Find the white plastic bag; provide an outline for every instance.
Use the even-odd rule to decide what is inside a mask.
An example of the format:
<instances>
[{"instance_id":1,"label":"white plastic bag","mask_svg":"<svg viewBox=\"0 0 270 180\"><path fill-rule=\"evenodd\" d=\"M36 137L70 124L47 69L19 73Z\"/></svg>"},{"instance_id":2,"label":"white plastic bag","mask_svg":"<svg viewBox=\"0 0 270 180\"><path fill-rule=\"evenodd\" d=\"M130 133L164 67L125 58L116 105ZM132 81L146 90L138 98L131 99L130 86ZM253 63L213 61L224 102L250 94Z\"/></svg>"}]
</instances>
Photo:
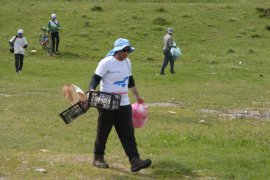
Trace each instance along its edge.
<instances>
[{"instance_id":1,"label":"white plastic bag","mask_svg":"<svg viewBox=\"0 0 270 180\"><path fill-rule=\"evenodd\" d=\"M173 42L173 46L170 51L174 59L176 59L180 58L180 57L182 54L180 48L178 47L177 46L175 42Z\"/></svg>"},{"instance_id":2,"label":"white plastic bag","mask_svg":"<svg viewBox=\"0 0 270 180\"><path fill-rule=\"evenodd\" d=\"M68 83L70 84L65 84L62 89L64 94L64 96L72 105L75 104L80 101L83 102L85 102L87 99L87 97L83 90L77 86L73 84L72 84Z\"/></svg>"}]
</instances>

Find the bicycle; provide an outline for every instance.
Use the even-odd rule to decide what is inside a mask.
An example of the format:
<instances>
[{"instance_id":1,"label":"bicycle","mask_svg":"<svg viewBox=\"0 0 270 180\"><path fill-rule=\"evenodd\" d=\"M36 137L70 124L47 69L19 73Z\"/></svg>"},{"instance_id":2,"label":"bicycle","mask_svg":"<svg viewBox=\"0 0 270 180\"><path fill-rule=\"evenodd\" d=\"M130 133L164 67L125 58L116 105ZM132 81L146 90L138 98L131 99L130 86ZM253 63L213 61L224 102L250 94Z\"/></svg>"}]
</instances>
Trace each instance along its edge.
<instances>
[{"instance_id":1,"label":"bicycle","mask_svg":"<svg viewBox=\"0 0 270 180\"><path fill-rule=\"evenodd\" d=\"M51 56L52 56L52 40L50 32L49 33L48 28L44 27L43 26L40 30L44 32L40 34L39 39L39 43L42 49L46 50L48 55Z\"/></svg>"}]
</instances>

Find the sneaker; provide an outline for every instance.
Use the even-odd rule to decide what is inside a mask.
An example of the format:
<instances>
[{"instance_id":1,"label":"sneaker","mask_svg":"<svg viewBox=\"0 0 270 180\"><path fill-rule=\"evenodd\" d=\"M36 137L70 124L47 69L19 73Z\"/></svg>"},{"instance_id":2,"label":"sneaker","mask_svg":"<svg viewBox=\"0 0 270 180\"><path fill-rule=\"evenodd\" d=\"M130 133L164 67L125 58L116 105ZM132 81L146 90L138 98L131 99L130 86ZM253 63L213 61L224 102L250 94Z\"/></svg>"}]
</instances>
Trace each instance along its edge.
<instances>
[{"instance_id":1,"label":"sneaker","mask_svg":"<svg viewBox=\"0 0 270 180\"><path fill-rule=\"evenodd\" d=\"M104 159L104 156L102 155L95 155L93 160L91 164L96 167L101 168L109 168L109 166Z\"/></svg>"},{"instance_id":2,"label":"sneaker","mask_svg":"<svg viewBox=\"0 0 270 180\"><path fill-rule=\"evenodd\" d=\"M142 160L138 157L134 157L130 159L131 168L131 172L137 172L142 169L149 167L151 164L152 163L150 159Z\"/></svg>"},{"instance_id":3,"label":"sneaker","mask_svg":"<svg viewBox=\"0 0 270 180\"><path fill-rule=\"evenodd\" d=\"M172 71L171 74L175 74L175 71Z\"/></svg>"},{"instance_id":4,"label":"sneaker","mask_svg":"<svg viewBox=\"0 0 270 180\"><path fill-rule=\"evenodd\" d=\"M160 75L165 75L165 73L160 73Z\"/></svg>"}]
</instances>

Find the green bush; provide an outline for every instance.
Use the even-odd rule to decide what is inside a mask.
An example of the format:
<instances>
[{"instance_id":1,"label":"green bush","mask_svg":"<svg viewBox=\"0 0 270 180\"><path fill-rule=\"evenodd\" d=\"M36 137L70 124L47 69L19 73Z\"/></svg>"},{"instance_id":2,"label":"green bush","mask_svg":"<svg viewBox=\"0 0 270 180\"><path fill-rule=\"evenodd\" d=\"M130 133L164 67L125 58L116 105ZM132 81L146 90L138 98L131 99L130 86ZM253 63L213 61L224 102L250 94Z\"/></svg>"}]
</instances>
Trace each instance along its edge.
<instances>
[{"instance_id":1,"label":"green bush","mask_svg":"<svg viewBox=\"0 0 270 180\"><path fill-rule=\"evenodd\" d=\"M164 26L170 24L165 18L161 17L156 17L152 22L153 24L158 25Z\"/></svg>"}]
</instances>

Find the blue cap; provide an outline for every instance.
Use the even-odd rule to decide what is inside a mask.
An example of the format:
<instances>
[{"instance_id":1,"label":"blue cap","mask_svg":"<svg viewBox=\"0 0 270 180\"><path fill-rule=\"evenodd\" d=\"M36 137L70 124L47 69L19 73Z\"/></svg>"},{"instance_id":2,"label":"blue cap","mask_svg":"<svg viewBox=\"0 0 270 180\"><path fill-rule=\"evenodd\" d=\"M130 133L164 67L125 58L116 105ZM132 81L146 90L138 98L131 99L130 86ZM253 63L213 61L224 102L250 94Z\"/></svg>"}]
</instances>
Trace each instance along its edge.
<instances>
[{"instance_id":1,"label":"blue cap","mask_svg":"<svg viewBox=\"0 0 270 180\"><path fill-rule=\"evenodd\" d=\"M113 56L115 53L116 52L121 50L125 48L125 47L129 47L128 53L130 53L134 51L135 49L133 46L132 48L129 42L129 40L121 38L120 38L116 40L114 44L114 48L105 56Z\"/></svg>"}]
</instances>

